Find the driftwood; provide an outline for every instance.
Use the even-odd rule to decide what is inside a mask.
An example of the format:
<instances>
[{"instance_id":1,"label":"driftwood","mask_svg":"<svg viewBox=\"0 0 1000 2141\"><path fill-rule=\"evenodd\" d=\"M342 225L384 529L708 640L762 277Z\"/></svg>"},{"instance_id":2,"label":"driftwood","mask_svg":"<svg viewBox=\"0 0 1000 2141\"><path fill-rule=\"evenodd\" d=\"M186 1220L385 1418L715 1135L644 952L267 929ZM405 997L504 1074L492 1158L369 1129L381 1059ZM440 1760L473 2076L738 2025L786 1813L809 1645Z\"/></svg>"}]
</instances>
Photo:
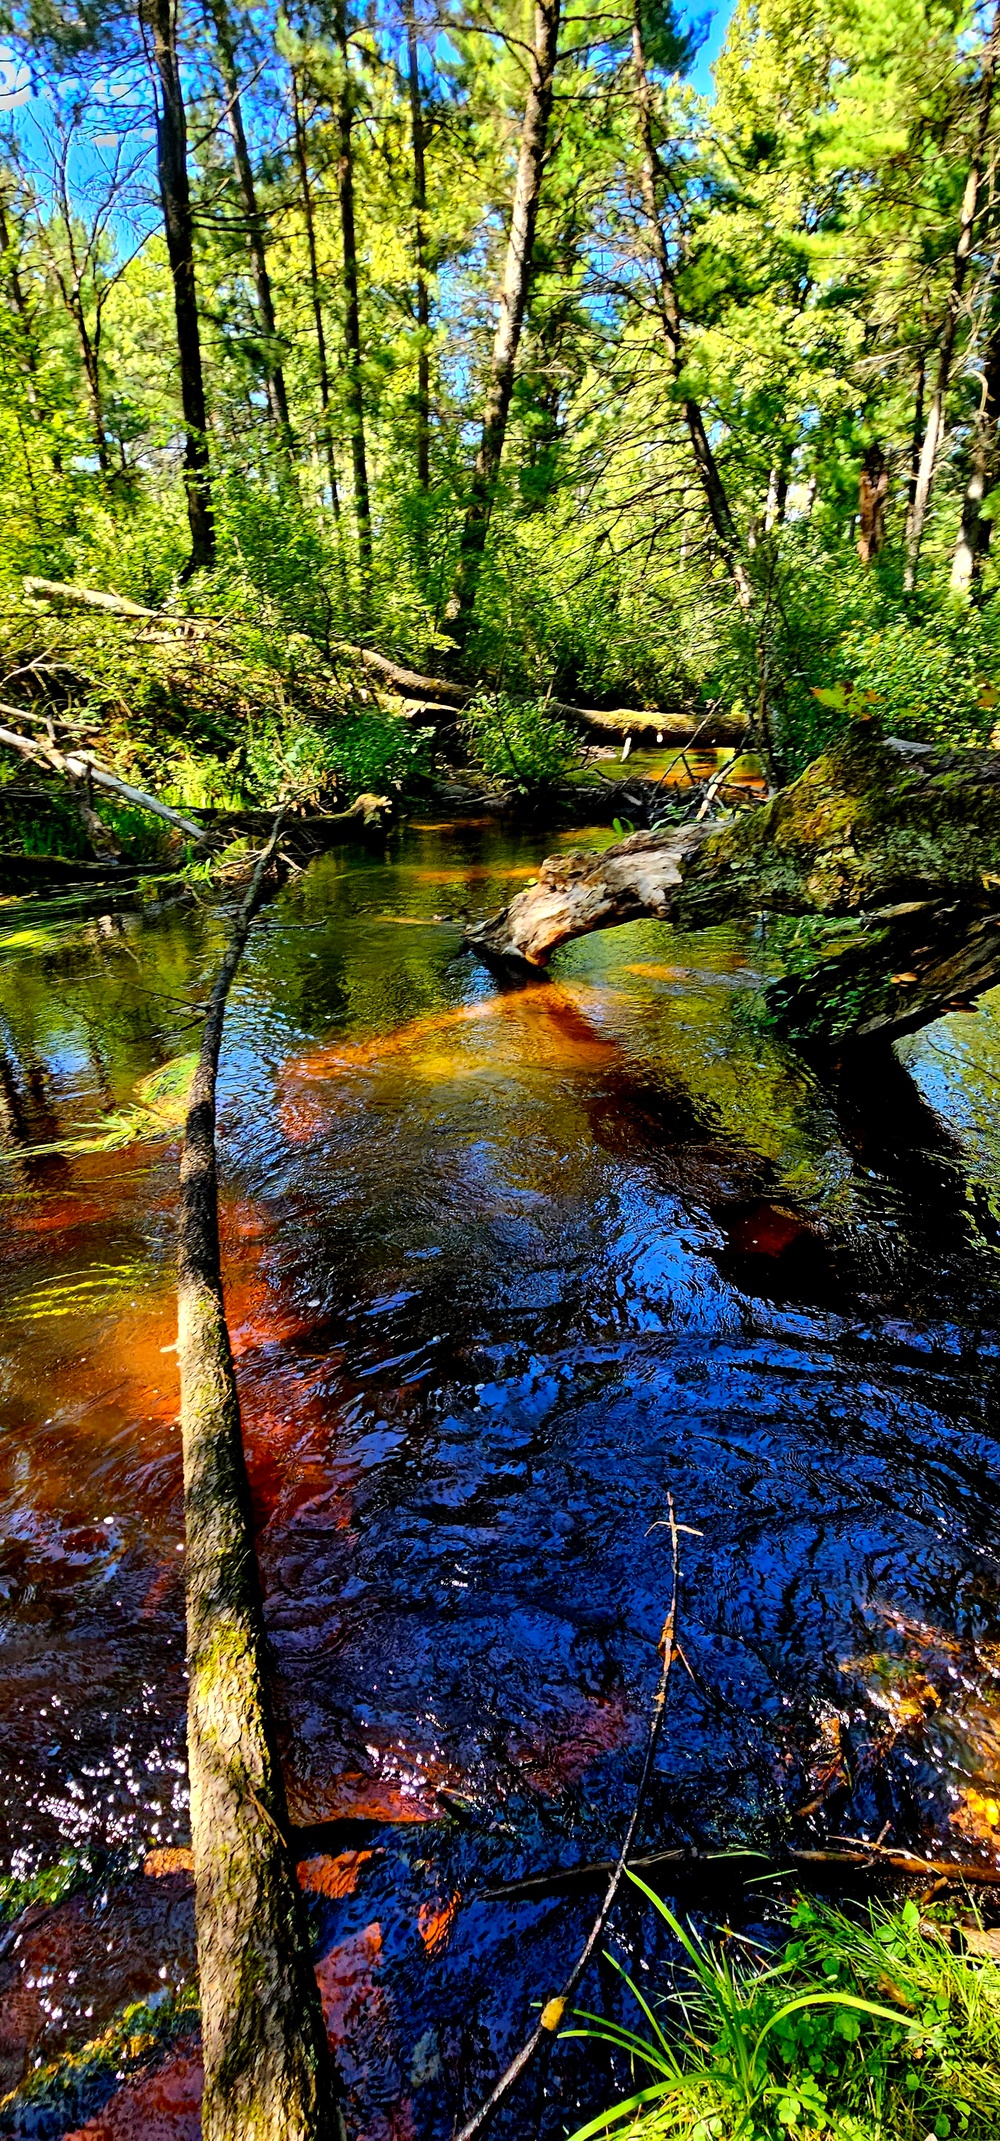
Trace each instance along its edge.
<instances>
[{"instance_id":1,"label":"driftwood","mask_svg":"<svg viewBox=\"0 0 1000 2141\"><path fill-rule=\"evenodd\" d=\"M747 745L749 726L746 715L714 711L706 716L695 717L678 711L665 712L625 708L607 710L582 707L552 700L548 711L570 724L584 730L596 740L611 743L629 738L647 749L658 744L692 743L696 737L706 749L721 745Z\"/></svg>"},{"instance_id":2,"label":"driftwood","mask_svg":"<svg viewBox=\"0 0 1000 2141\"><path fill-rule=\"evenodd\" d=\"M696 1873L702 1880L707 1870L724 1876L727 1869L746 1882L746 1859L759 1861L762 1877L770 1881L784 1868L790 1877L827 1868L901 1874L913 1879L991 1887L1000 1887L1000 1865L924 1857L917 1853L856 1839L840 1845L812 1848L790 1846L783 1854L754 1849L706 1852L693 1847L668 1848L630 1857L627 1870L649 1876L662 1872L674 1877ZM615 1862L603 1860L572 1868L560 1868L468 1893L465 1906L488 1902L535 1902L581 1887L594 1886L608 1878Z\"/></svg>"},{"instance_id":3,"label":"driftwood","mask_svg":"<svg viewBox=\"0 0 1000 2141\"><path fill-rule=\"evenodd\" d=\"M466 943L487 961L522 972L544 966L558 945L594 930L651 915L691 929L763 912L803 918L805 933L796 947L795 970L767 990L768 1011L781 1030L801 1045L825 1051L911 1031L1000 983L1000 752L939 752L879 736L862 724L764 807L719 827L703 824L633 835L600 855L570 852L541 863L537 885L526 888L501 914L469 931Z\"/></svg>"},{"instance_id":4,"label":"driftwood","mask_svg":"<svg viewBox=\"0 0 1000 2141\"><path fill-rule=\"evenodd\" d=\"M267 1649L237 1391L223 1301L218 1224L215 1140L216 1077L226 1002L280 837L280 818L254 873L213 989L189 1102L182 1159L178 1281L178 1336L184 1476L189 1691L188 1752L204 2071L202 2134L209 2141L335 2141L343 2132L304 1911L288 1840L288 1813L267 1681Z\"/></svg>"}]
</instances>

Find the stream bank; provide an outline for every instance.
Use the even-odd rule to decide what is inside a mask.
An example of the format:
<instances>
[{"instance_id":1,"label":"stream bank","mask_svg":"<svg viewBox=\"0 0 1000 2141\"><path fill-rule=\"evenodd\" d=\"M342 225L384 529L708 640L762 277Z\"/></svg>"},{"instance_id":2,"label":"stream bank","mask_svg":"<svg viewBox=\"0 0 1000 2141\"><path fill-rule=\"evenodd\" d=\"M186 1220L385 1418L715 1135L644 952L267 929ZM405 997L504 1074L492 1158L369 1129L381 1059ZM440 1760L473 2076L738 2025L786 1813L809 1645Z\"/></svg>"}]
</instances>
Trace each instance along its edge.
<instances>
[{"instance_id":1,"label":"stream bank","mask_svg":"<svg viewBox=\"0 0 1000 2141\"><path fill-rule=\"evenodd\" d=\"M683 1640L698 1682L678 1677L646 1831L649 1844L768 1848L849 1832L992 1862L998 1769L995 1385L999 1152L993 1125L1000 1047L991 999L904 1045L914 1075L834 1101L798 1060L744 1019L743 1006L774 965L766 934L746 925L687 936L647 922L568 948L553 980L526 996L500 991L459 952L465 918L501 905L537 868L538 835L415 819L385 856L335 851L286 887L261 921L233 1002L222 1094L224 1250L293 1805L307 1859L324 1995L364 2135L440 2137L476 2102L590 1922L593 1897L475 1900L522 1873L604 1857L625 1825L665 1604L664 1500L703 1534L684 1548ZM4 2083L190 1974L172 1257L176 1151L169 1138L83 1151L96 1123L126 1113L138 1083L187 1050L222 926L211 908L81 918L59 902L6 911L0 993L5 1032L6 1184L4 1846L21 1874L88 1852L107 1880L61 1902L3 1962ZM106 2088L108 2135L130 2089L184 2133L197 2060L182 2031L151 2058L155 2073ZM609 2097L608 2074L562 2046L538 2085L538 2130L554 2135ZM617 1920L617 1946L657 1954L650 1916L633 1904ZM614 2002L612 1978L599 1972L590 1995Z\"/></svg>"}]
</instances>

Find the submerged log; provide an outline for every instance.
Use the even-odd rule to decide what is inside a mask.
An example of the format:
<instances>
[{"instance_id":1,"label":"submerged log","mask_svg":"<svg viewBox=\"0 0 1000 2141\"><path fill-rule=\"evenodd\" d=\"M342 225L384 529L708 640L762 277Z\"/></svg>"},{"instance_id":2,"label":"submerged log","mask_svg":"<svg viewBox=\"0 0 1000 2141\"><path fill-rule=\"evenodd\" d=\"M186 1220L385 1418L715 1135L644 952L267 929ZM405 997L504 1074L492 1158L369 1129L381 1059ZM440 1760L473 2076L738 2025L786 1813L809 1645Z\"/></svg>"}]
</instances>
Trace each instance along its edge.
<instances>
[{"instance_id":1,"label":"submerged log","mask_svg":"<svg viewBox=\"0 0 1000 2141\"><path fill-rule=\"evenodd\" d=\"M559 945L592 931L650 915L692 929L765 912L814 919L796 950L795 969L766 991L768 1016L790 1039L822 1051L873 1038L890 1039L920 1026L1000 983L1000 754L990 751L940 751L881 737L861 724L763 808L715 828L702 824L634 835L599 855L572 852L542 862L537 884L525 889L502 913L468 932L467 943L487 961L523 971L543 967Z\"/></svg>"},{"instance_id":2,"label":"submerged log","mask_svg":"<svg viewBox=\"0 0 1000 2141\"><path fill-rule=\"evenodd\" d=\"M268 1686L267 1649L237 1389L224 1307L220 1266L215 1147L215 1088L226 1001L278 842L280 819L254 874L212 993L190 1096L182 1159L178 1289L178 1327L185 1504L185 1559L189 1678L188 1753L204 2073L202 2135L209 2141L337 2141L343 2132L304 1910L288 1840L288 1812Z\"/></svg>"}]
</instances>

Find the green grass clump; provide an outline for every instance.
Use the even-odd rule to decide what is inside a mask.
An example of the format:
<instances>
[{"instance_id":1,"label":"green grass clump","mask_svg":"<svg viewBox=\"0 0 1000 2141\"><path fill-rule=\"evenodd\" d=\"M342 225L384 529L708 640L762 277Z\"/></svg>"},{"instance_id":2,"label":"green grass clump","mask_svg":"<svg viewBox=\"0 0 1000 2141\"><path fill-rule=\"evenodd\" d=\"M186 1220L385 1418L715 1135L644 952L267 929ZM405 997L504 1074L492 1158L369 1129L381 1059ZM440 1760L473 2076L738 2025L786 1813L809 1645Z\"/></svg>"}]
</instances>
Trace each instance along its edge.
<instances>
[{"instance_id":1,"label":"green grass clump","mask_svg":"<svg viewBox=\"0 0 1000 2141\"><path fill-rule=\"evenodd\" d=\"M596 2037L629 2056L635 2086L622 2101L578 2130L572 2141L608 2134L618 2141L908 2141L993 2141L1000 2130L1000 1966L953 1953L947 1931L928 1924L912 1901L896 1912L874 1904L854 1915L802 1898L791 1916L791 1937L779 1955L702 1939L680 1923L660 1898L633 1875L684 1951L672 1994L654 2004L626 1977L647 2026L636 2031L587 2014L567 2035Z\"/></svg>"}]
</instances>

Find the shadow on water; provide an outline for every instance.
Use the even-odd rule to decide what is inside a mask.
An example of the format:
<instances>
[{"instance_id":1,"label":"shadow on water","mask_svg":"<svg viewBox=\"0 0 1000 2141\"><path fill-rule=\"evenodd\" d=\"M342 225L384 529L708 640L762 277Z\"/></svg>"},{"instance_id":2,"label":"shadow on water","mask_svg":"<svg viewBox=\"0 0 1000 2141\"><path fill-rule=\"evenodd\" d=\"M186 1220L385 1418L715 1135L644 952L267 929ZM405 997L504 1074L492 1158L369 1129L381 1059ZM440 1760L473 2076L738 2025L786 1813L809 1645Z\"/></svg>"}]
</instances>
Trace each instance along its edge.
<instances>
[{"instance_id":1,"label":"shadow on water","mask_svg":"<svg viewBox=\"0 0 1000 2141\"><path fill-rule=\"evenodd\" d=\"M324 1998L365 2141L443 2141L561 1977L594 1905L586 1893L527 1903L476 1901L482 1889L532 1870L604 1856L620 1834L635 1786L669 1578L662 1520L669 1491L684 1522L683 1648L645 1829L649 1844L769 1848L847 1830L963 1854L992 1854L1000 1776L996 1433L998 1136L992 1129L1000 1034L989 1006L829 1090L743 1014L767 957L751 932L682 937L648 923L569 946L552 980L507 992L460 954L460 914L499 906L538 860L526 836L411 829L386 859L326 857L264 915L232 1003L219 1124L227 1301L240 1379L290 1789L311 1900ZM9 1333L3 1360L4 1830L21 1871L72 1846L108 1864L106 1888L59 1906L1 1966L0 2085L105 2021L131 1992L182 1978L191 1966L183 1759L181 1514L171 1273L176 1148L168 1141L67 1157L57 1179L16 1158L29 1118L10 1106L3 1206ZM139 1080L186 1049L222 934L217 914L135 912L104 934L90 915L0 967L0 1007L13 1097L36 1062L59 1137L128 1102ZM197 2131L197 2063L188 2045L110 2102L100 2135ZM498 2133L558 2135L602 2095L607 2079L564 2046ZM653 1926L628 1902L613 1944L654 1955ZM586 1998L615 2006L606 1969Z\"/></svg>"}]
</instances>

